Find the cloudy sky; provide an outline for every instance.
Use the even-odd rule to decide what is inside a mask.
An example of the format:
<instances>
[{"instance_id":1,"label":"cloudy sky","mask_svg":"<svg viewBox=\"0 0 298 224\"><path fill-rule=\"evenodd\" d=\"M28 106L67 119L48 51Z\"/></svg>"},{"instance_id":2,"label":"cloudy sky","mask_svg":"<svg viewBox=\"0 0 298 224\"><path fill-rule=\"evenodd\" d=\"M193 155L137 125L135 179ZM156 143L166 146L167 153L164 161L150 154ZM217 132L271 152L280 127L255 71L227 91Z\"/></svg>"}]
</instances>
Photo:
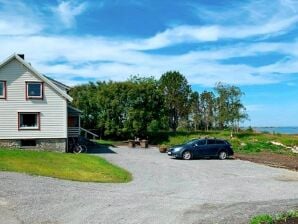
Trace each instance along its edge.
<instances>
[{"instance_id":1,"label":"cloudy sky","mask_svg":"<svg viewBox=\"0 0 298 224\"><path fill-rule=\"evenodd\" d=\"M239 86L246 94L243 99L251 120L244 125L261 126L298 126L298 0L292 0L164 0L45 0L41 1L29 0L0 0L0 61L15 53L24 53L27 59L37 70L69 85L100 80L125 80L131 75L154 76L158 78L163 73L169 70L177 70L186 76L194 90L200 91L212 88L217 81Z\"/></svg>"}]
</instances>

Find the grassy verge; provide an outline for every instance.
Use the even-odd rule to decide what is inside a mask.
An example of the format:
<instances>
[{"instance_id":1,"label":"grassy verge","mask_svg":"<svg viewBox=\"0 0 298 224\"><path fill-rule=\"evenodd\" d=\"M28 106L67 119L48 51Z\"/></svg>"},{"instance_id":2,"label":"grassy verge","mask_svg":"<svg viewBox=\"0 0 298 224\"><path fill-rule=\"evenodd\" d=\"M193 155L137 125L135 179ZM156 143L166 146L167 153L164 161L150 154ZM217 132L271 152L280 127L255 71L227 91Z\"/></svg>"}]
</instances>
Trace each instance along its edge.
<instances>
[{"instance_id":1,"label":"grassy verge","mask_svg":"<svg viewBox=\"0 0 298 224\"><path fill-rule=\"evenodd\" d=\"M229 141L232 145L235 152L242 153L272 152L277 153L295 155L290 150L284 147L275 145L271 143L272 141L281 143L287 146L292 147L298 144L298 135L288 135L276 134L258 133L248 132L234 133L232 140L230 137L231 132L227 131L211 131L207 132L185 133L171 133L166 141L160 143L169 146L181 144L194 138L208 137L212 137L225 139Z\"/></svg>"},{"instance_id":2,"label":"grassy verge","mask_svg":"<svg viewBox=\"0 0 298 224\"><path fill-rule=\"evenodd\" d=\"M97 143L102 145L111 146L115 147L115 146L123 144L123 142L121 141L107 140L99 139L101 140L96 140Z\"/></svg>"},{"instance_id":3,"label":"grassy verge","mask_svg":"<svg viewBox=\"0 0 298 224\"><path fill-rule=\"evenodd\" d=\"M103 158L82 154L70 154L50 152L42 152L18 150L10 150L0 149L0 171L11 171L43 176L53 177L62 179L87 182L117 183L128 182L133 178L130 173L123 169L110 163Z\"/></svg>"},{"instance_id":4,"label":"grassy verge","mask_svg":"<svg viewBox=\"0 0 298 224\"><path fill-rule=\"evenodd\" d=\"M259 215L254 217L250 220L250 224L267 224L284 223L290 223L290 222L292 218L293 219L294 219L298 218L298 210L294 211L291 211L275 215L275 216L270 215L266 214ZM295 223L293 222L291 222L291 223Z\"/></svg>"}]
</instances>

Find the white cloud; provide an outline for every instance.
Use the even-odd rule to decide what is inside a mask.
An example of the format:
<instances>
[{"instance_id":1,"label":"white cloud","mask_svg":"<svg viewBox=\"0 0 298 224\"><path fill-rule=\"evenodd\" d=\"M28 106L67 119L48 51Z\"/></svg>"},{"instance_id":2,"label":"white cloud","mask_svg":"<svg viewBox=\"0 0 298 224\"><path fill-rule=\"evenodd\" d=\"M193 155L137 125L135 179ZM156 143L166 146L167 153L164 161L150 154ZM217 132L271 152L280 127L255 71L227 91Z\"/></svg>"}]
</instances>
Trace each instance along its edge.
<instances>
[{"instance_id":1,"label":"white cloud","mask_svg":"<svg viewBox=\"0 0 298 224\"><path fill-rule=\"evenodd\" d=\"M173 45L183 43L194 42L209 42L216 41L224 39L242 39L254 37L258 36L267 37L271 35L278 35L286 31L298 22L298 16L294 16L289 18L285 18L281 20L271 20L266 23L257 26L255 25L224 26L213 25L209 26L179 26L165 30L166 31L156 34L155 36L145 40L138 41L133 45L130 46L133 48L137 48L140 50L145 50L156 49L166 47Z\"/></svg>"},{"instance_id":2,"label":"white cloud","mask_svg":"<svg viewBox=\"0 0 298 224\"><path fill-rule=\"evenodd\" d=\"M44 26L41 20L37 9L28 7L24 2L20 1L8 1L0 0L0 10L1 8L0 15L0 35L30 35L39 33L43 28Z\"/></svg>"},{"instance_id":3,"label":"white cloud","mask_svg":"<svg viewBox=\"0 0 298 224\"><path fill-rule=\"evenodd\" d=\"M219 81L238 85L247 84L266 84L279 82L282 78L278 73L298 72L297 60L283 61L268 66L258 67L254 67L246 65L221 64L218 60L248 55L256 55L259 53L269 52L285 48L293 49L297 43L283 45L282 43L278 44L265 43L255 45L227 47L214 50L197 51L175 56L152 55L127 48L126 42L115 42L103 38L91 37L81 37L83 38L61 36L57 37L31 36L24 39L21 37L13 37L0 38L2 45L6 47L0 54L0 58L5 58L13 52L18 52L25 53L28 60L40 71L47 74L61 74L61 78L65 80L70 80L66 83L73 83L72 78L77 76L87 78L101 80L123 80L133 74L150 75L158 77L163 73L169 70L178 70L185 74L191 83L212 86ZM55 64L55 60L62 60L68 62L63 64Z\"/></svg>"},{"instance_id":4,"label":"white cloud","mask_svg":"<svg viewBox=\"0 0 298 224\"><path fill-rule=\"evenodd\" d=\"M245 85L276 83L283 80L283 76L278 74L298 73L298 42L284 43L261 42L252 44L236 44L216 47L203 50L194 50L187 53L175 55L159 55L141 51L148 49L156 49L185 42L206 42L229 38L241 40L252 36L265 37L269 35L276 35L289 30L297 23L298 17L292 13L286 18L283 13L276 14L262 23L255 23L255 17L261 16L252 15L250 21L254 21L255 25L249 23L226 25L221 24L198 26L177 26L156 34L151 37L142 39L118 39L99 36L87 36L45 35L40 31L49 27L43 23L44 15L36 9L29 8L21 2L16 1L15 3L6 3L5 11L0 12L0 59L3 59L14 52L25 53L27 60L42 73L55 75L55 78L68 84L75 84L74 77L80 77L93 80L123 80L134 74L152 75L158 78L161 74L169 70L178 70L184 74L192 84L198 84L213 86L216 82L221 81L232 84ZM280 53L290 56L288 60L283 60L261 67L255 67L243 64L223 64L221 60L237 57L252 56L258 56L273 52ZM62 1L55 9L66 27L72 27L75 23L76 17L87 9L86 3L80 3L72 1ZM9 19L15 14L13 7L17 7L18 14L21 18L14 20ZM285 7L297 7L287 2ZM57 60L66 61L60 65Z\"/></svg>"},{"instance_id":5,"label":"white cloud","mask_svg":"<svg viewBox=\"0 0 298 224\"><path fill-rule=\"evenodd\" d=\"M86 10L87 6L87 5L85 2L81 3L76 3L75 1L71 0L67 0L65 1L61 1L55 9L53 10L58 16L64 25L68 28L72 27L75 23L75 20L77 16L81 14Z\"/></svg>"}]
</instances>

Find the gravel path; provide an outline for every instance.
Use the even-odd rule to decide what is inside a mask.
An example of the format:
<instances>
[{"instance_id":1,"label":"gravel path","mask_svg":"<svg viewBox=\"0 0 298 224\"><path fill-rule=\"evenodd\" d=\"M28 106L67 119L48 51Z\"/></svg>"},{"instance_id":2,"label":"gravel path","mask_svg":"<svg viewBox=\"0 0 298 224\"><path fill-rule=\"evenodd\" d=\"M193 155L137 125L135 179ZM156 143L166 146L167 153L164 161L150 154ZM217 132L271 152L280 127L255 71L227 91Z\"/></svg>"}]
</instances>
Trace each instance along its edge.
<instances>
[{"instance_id":1,"label":"gravel path","mask_svg":"<svg viewBox=\"0 0 298 224\"><path fill-rule=\"evenodd\" d=\"M160 154L156 148L144 149L129 149L125 147L117 147L96 155L100 155L132 172L134 177L132 182L124 184L102 184L67 181L44 177L39 177L7 172L0 172L0 223L69 223L73 224L80 223L125 224L136 223L169 223L173 224L194 223L246 223L251 215L267 212L276 212L294 208L298 208L298 172L274 168L238 160L197 160L187 161L171 159L165 154Z\"/></svg>"}]
</instances>

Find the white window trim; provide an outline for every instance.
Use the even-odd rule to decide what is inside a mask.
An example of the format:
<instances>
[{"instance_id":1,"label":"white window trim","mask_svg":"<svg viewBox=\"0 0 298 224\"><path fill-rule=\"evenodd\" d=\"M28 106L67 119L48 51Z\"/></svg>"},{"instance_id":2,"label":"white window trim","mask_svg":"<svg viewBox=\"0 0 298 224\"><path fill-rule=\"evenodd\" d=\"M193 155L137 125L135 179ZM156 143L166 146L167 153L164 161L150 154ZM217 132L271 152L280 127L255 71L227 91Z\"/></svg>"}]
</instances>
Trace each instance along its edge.
<instances>
[{"instance_id":1,"label":"white window trim","mask_svg":"<svg viewBox=\"0 0 298 224\"><path fill-rule=\"evenodd\" d=\"M26 99L43 99L44 95L43 97L44 93L44 86L43 82L27 81L26 82ZM29 96L29 84L40 84L40 91L41 95L39 96Z\"/></svg>"},{"instance_id":2,"label":"white window trim","mask_svg":"<svg viewBox=\"0 0 298 224\"><path fill-rule=\"evenodd\" d=\"M4 92L0 93L0 99L6 99L6 88L7 88L6 84L7 86L6 81L0 80L0 84L4 85L3 86L3 91Z\"/></svg>"}]
</instances>

